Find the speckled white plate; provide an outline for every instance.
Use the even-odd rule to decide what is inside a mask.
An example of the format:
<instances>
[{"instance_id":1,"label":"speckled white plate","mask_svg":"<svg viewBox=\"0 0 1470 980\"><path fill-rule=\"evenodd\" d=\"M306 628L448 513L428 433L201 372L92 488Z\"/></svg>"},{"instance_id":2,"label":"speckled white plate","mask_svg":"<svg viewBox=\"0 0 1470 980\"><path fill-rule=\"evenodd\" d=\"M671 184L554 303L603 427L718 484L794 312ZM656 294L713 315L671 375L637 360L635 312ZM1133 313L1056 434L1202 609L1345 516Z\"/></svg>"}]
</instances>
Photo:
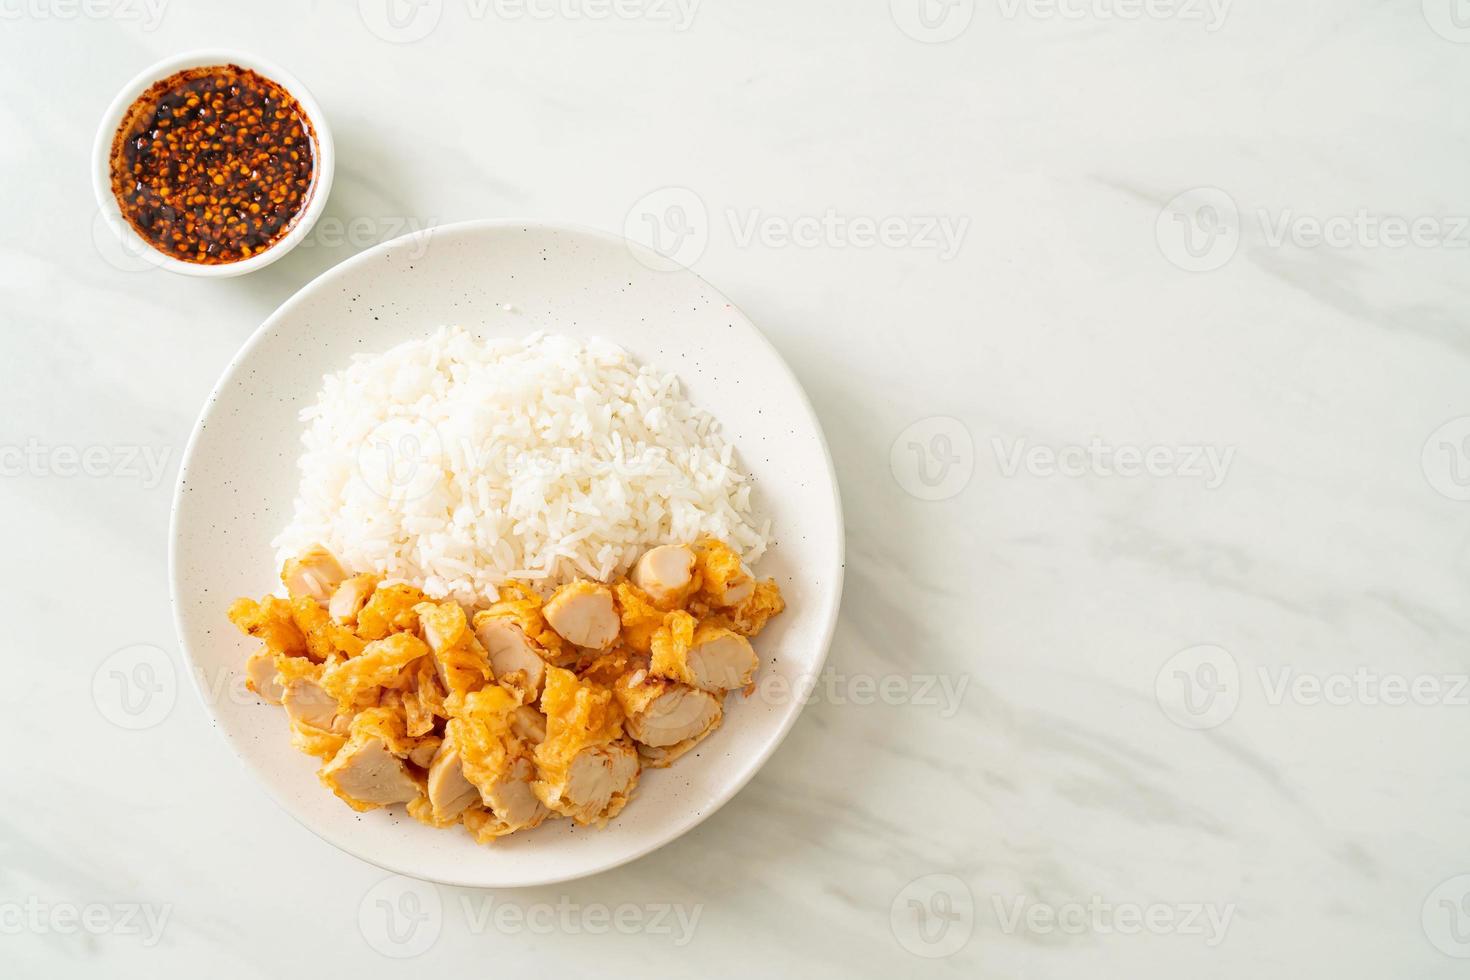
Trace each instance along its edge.
<instances>
[{"instance_id":1,"label":"speckled white plate","mask_svg":"<svg viewBox=\"0 0 1470 980\"><path fill-rule=\"evenodd\" d=\"M750 779L776 748L802 709L799 693L821 669L835 624L843 575L843 529L836 483L824 437L804 392L781 358L745 316L701 278L615 236L568 227L487 221L453 225L395 240L353 257L307 285L269 318L235 357L202 410L183 460L173 511L169 565L177 629L199 693L219 730L247 767L287 811L326 841L379 866L416 877L469 886L504 887L561 882L618 866L671 841L712 814ZM775 543L755 572L778 579L790 606L757 640L764 689L752 698L730 695L724 724L697 751L666 770L646 771L633 801L605 830L581 829L562 819L483 847L461 830L436 830L417 823L399 807L358 815L317 782L315 760L292 750L282 709L241 694L242 666L254 647L226 621L231 599L271 591L277 582L269 540L289 519L297 478L301 409L314 400L323 374L342 368L354 353L380 351L444 324L459 324L485 335L519 337L536 330L609 338L644 361L679 373L693 402L716 415L756 484L755 506L773 519Z\"/></svg>"}]
</instances>

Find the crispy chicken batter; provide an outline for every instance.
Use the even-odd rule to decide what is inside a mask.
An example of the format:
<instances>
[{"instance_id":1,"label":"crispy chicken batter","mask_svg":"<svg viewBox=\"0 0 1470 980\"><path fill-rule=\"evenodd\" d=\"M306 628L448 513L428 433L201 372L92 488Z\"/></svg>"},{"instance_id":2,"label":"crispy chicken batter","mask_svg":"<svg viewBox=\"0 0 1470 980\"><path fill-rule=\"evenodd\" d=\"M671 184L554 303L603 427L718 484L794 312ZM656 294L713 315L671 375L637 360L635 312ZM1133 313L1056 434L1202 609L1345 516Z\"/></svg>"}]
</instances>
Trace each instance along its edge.
<instances>
[{"instance_id":1,"label":"crispy chicken batter","mask_svg":"<svg viewBox=\"0 0 1470 980\"><path fill-rule=\"evenodd\" d=\"M258 602L248 598L237 599L229 608L228 617L239 629L260 640L273 652L290 656L307 656L307 642L294 620L290 601L273 596L268 596Z\"/></svg>"},{"instance_id":2,"label":"crispy chicken batter","mask_svg":"<svg viewBox=\"0 0 1470 980\"><path fill-rule=\"evenodd\" d=\"M357 634L361 639L369 641L381 639L396 631L416 631L418 626L415 608L418 604L426 601L427 597L418 589L403 583L380 584L368 601L357 614Z\"/></svg>"},{"instance_id":3,"label":"crispy chicken batter","mask_svg":"<svg viewBox=\"0 0 1470 980\"><path fill-rule=\"evenodd\" d=\"M608 688L579 678L570 671L553 667L548 673L541 702L547 718L547 738L536 748L535 759L540 778L532 785L537 797L550 809L572 818L580 824L604 824L627 803L637 779L636 760L630 770L623 758L633 748L622 740L624 714Z\"/></svg>"},{"instance_id":4,"label":"crispy chicken batter","mask_svg":"<svg viewBox=\"0 0 1470 980\"><path fill-rule=\"evenodd\" d=\"M349 629L337 623L322 605L307 596L291 599L291 613L294 622L305 638L308 656L323 662L337 654L348 657L356 656L363 651L364 642Z\"/></svg>"},{"instance_id":5,"label":"crispy chicken batter","mask_svg":"<svg viewBox=\"0 0 1470 980\"><path fill-rule=\"evenodd\" d=\"M358 656L327 665L320 681L322 688L338 701L343 710L348 712L376 704L382 688L402 688L408 682L409 668L415 660L429 654L429 647L412 633L397 633L366 644Z\"/></svg>"},{"instance_id":6,"label":"crispy chicken batter","mask_svg":"<svg viewBox=\"0 0 1470 980\"><path fill-rule=\"evenodd\" d=\"M629 581L619 581L614 586L614 592L622 625L622 638L625 645L636 652L646 654L650 652L653 634L663 625L667 614L656 606L645 592Z\"/></svg>"},{"instance_id":7,"label":"crispy chicken batter","mask_svg":"<svg viewBox=\"0 0 1470 980\"><path fill-rule=\"evenodd\" d=\"M444 706L452 713L468 694L479 689L494 679L486 651L471 631L463 609L458 603L451 600L439 603L425 602L413 607L419 618L420 629L431 650L438 677L445 691Z\"/></svg>"},{"instance_id":8,"label":"crispy chicken batter","mask_svg":"<svg viewBox=\"0 0 1470 980\"><path fill-rule=\"evenodd\" d=\"M558 667L577 660L577 652L565 644L562 639L547 623L543 613L543 599L527 585L517 582L511 582L499 587L499 599L490 605L481 615L508 619L520 628L526 637L540 648L548 662Z\"/></svg>"},{"instance_id":9,"label":"crispy chicken batter","mask_svg":"<svg viewBox=\"0 0 1470 980\"><path fill-rule=\"evenodd\" d=\"M421 658L415 664L407 686L403 690L401 698L408 735L416 737L424 735L432 731L436 723L436 719L448 717L444 695L434 663L428 658Z\"/></svg>"},{"instance_id":10,"label":"crispy chicken batter","mask_svg":"<svg viewBox=\"0 0 1470 980\"><path fill-rule=\"evenodd\" d=\"M770 579L756 582L752 594L736 606L725 611L724 615L714 615L711 619L746 637L753 637L762 631L769 620L785 610L785 602L775 582Z\"/></svg>"},{"instance_id":11,"label":"crispy chicken batter","mask_svg":"<svg viewBox=\"0 0 1470 980\"><path fill-rule=\"evenodd\" d=\"M712 538L705 538L695 544L695 572L698 582L695 598L716 607L734 605L745 598L753 580L738 554L722 542Z\"/></svg>"}]
</instances>

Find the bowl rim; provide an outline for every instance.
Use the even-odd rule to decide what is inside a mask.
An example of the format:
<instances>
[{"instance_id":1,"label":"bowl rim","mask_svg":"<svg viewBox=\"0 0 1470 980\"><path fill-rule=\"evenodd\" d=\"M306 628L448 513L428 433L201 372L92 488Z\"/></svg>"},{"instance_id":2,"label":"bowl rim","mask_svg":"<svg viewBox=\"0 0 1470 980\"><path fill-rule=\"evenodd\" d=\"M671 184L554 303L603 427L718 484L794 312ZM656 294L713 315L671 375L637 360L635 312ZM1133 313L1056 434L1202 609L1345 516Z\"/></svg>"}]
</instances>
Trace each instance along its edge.
<instances>
[{"instance_id":1,"label":"bowl rim","mask_svg":"<svg viewBox=\"0 0 1470 980\"><path fill-rule=\"evenodd\" d=\"M230 278L261 269L280 259L304 239L323 211L332 187L335 165L335 146L324 112L309 90L298 78L275 63L235 49L201 48L170 56L143 69L121 88L101 117L93 145L93 186L101 216L132 255L136 254L154 266L174 273L205 278ZM232 63L266 76L295 98L313 127L317 155L314 180L306 207L287 234L258 254L236 262L217 264L189 263L166 254L141 237L125 219L111 188L111 156L113 139L127 109L155 83L183 70Z\"/></svg>"},{"instance_id":2,"label":"bowl rim","mask_svg":"<svg viewBox=\"0 0 1470 980\"><path fill-rule=\"evenodd\" d=\"M614 233L574 223L508 219L474 219L413 231L365 250L320 273L278 306L236 351L201 406L182 455L171 502L167 562L170 597L176 636L189 680L214 728L244 770L255 776L257 771L233 736L217 723L203 677L194 668L194 658L186 638L179 559L179 514L195 452L215 401L234 380L246 359L291 311L314 295L312 287L357 266L369 263L397 246L438 234L510 228L587 235L620 245L648 261L669 261L657 252ZM307 821L270 781L258 779L266 794L296 822L327 843L360 860L394 874L450 886L478 888L522 888L566 883L615 869L643 857L685 835L712 816L742 791L782 745L807 704L795 699L762 752L747 758L745 771L707 806L627 853L565 874L529 877L490 884L468 876L425 876L406 864L372 857ZM820 446L832 494L831 516L835 540L832 597L818 631L820 650L810 669L812 677L819 677L829 657L845 589L846 535L840 488L830 446L809 395L785 359L755 323L723 293L693 270L681 265L672 271L690 274L745 322L775 361L798 398Z\"/></svg>"}]
</instances>

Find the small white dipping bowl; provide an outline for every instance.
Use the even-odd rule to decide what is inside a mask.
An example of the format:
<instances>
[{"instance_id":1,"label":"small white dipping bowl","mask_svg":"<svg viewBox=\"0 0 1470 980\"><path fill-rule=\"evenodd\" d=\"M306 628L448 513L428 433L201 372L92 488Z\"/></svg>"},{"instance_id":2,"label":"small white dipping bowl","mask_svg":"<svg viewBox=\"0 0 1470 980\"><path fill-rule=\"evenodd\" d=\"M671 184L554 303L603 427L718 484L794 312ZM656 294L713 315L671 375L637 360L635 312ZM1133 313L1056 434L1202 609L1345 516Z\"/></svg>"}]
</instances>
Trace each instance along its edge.
<instances>
[{"instance_id":1,"label":"small white dipping bowl","mask_svg":"<svg viewBox=\"0 0 1470 980\"><path fill-rule=\"evenodd\" d=\"M270 265L294 248L309 232L324 209L331 189L335 162L333 141L320 105L298 79L275 64L241 52L223 49L203 49L187 52L156 63L134 77L116 96L101 120L94 144L94 189L101 214L127 250L168 271L191 276L222 278L239 276ZM156 83L186 69L232 64L259 73L285 89L299 103L314 131L314 170L313 183L304 208L286 235L259 253L238 261L214 264L186 262L164 253L140 236L124 218L111 186L111 154L114 137L130 105Z\"/></svg>"}]
</instances>

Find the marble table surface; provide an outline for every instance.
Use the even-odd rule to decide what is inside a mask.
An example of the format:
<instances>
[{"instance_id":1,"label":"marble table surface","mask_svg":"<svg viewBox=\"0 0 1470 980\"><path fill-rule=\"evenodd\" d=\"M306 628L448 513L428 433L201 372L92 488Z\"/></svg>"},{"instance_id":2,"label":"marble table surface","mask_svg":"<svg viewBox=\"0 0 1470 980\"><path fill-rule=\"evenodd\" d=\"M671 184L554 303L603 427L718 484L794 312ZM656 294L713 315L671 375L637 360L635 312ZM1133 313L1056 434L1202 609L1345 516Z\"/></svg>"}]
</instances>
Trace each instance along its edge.
<instances>
[{"instance_id":1,"label":"marble table surface","mask_svg":"<svg viewBox=\"0 0 1470 980\"><path fill-rule=\"evenodd\" d=\"M1454 977L1470 968L1470 785L1462 755L1470 735L1470 197L1469 18L1458 0L808 0L442 0L232 4L162 0L1 0L0 493L5 554L0 729L11 749L0 791L0 969L8 977L535 976ZM272 309L324 268L403 230L501 215L657 235L759 323L808 389L830 442L847 510L847 592L827 671L786 744L736 800L683 839L627 867L567 885L490 893L402 882L321 842L270 802L215 735L184 677L169 606L165 548L176 465L204 396L235 350ZM278 61L310 86L333 122L340 164L327 213L305 248L245 279L203 282L140 269L99 220L89 180L96 121L121 84L153 61L190 48L222 44Z\"/></svg>"}]
</instances>

